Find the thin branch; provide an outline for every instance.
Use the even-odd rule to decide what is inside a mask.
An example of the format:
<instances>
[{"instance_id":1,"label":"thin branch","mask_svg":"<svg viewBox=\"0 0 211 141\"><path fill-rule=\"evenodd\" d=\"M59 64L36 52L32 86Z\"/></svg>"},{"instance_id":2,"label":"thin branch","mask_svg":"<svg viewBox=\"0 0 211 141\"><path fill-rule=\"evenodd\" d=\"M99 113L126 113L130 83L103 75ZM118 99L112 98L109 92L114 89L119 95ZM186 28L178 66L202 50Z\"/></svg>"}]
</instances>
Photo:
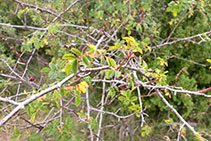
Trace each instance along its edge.
<instances>
[{"instance_id":1,"label":"thin branch","mask_svg":"<svg viewBox=\"0 0 211 141\"><path fill-rule=\"evenodd\" d=\"M134 113L133 113L129 115L124 116L120 116L112 112L105 111L101 110L91 107L91 110L98 112L103 112L101 113L112 115L118 118L119 119L125 119L130 117L136 114Z\"/></svg>"},{"instance_id":2,"label":"thin branch","mask_svg":"<svg viewBox=\"0 0 211 141\"><path fill-rule=\"evenodd\" d=\"M7 98L4 98L0 97L0 103L1 101L15 105L19 105L19 103L14 101Z\"/></svg>"},{"instance_id":3,"label":"thin branch","mask_svg":"<svg viewBox=\"0 0 211 141\"><path fill-rule=\"evenodd\" d=\"M141 95L140 89L141 88L137 87L138 96L139 100L139 104L141 109L140 108L141 117L142 121L141 119L141 127L143 127L144 123L145 122L144 117L142 113L143 113L143 109ZM139 81L137 75L135 71L133 71L133 74L135 81Z\"/></svg>"},{"instance_id":4,"label":"thin branch","mask_svg":"<svg viewBox=\"0 0 211 141\"><path fill-rule=\"evenodd\" d=\"M101 106L100 110L102 111L104 108L104 104L105 90L105 82L103 82L102 92L103 90L102 95L101 102ZM103 114L101 111L100 115L99 124L98 126L97 137L100 137L100 135L102 124ZM99 138L97 138L96 141L99 141ZM105 80L105 77L104 78Z\"/></svg>"},{"instance_id":5,"label":"thin branch","mask_svg":"<svg viewBox=\"0 0 211 141\"><path fill-rule=\"evenodd\" d=\"M172 105L169 104L169 103L160 92L160 91L156 89L156 91L164 103L171 109L182 122L192 131L194 135L200 134L196 131L195 130L188 122L186 122L183 118ZM202 140L202 137L199 138Z\"/></svg>"},{"instance_id":6,"label":"thin branch","mask_svg":"<svg viewBox=\"0 0 211 141\"><path fill-rule=\"evenodd\" d=\"M87 110L87 116L89 122L90 120L90 109L89 98L88 87L86 87L86 96ZM93 132L91 128L91 126L89 123L88 127L90 131L91 141L94 141L94 136Z\"/></svg>"},{"instance_id":7,"label":"thin branch","mask_svg":"<svg viewBox=\"0 0 211 141\"><path fill-rule=\"evenodd\" d=\"M208 35L211 34L211 31L207 31L209 32L206 32L199 34L184 38L180 38L176 40L171 42L167 42L163 44L157 45L150 48L152 49L156 49L161 48L165 46L170 45L183 41L191 41L189 40L193 39L203 36L204 34ZM203 42L205 42L204 40Z\"/></svg>"}]
</instances>

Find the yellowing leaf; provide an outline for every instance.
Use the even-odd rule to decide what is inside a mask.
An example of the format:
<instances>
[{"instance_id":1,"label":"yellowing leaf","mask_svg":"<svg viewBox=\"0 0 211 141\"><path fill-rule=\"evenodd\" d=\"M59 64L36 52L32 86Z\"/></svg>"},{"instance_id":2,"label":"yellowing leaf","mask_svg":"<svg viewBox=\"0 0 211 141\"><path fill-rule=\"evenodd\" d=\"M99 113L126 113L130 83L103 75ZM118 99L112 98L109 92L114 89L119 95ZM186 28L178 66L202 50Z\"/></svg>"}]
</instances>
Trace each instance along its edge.
<instances>
[{"instance_id":1,"label":"yellowing leaf","mask_svg":"<svg viewBox=\"0 0 211 141\"><path fill-rule=\"evenodd\" d=\"M143 54L143 52L141 48L137 47L136 49L142 54Z\"/></svg>"},{"instance_id":2,"label":"yellowing leaf","mask_svg":"<svg viewBox=\"0 0 211 141\"><path fill-rule=\"evenodd\" d=\"M28 94L24 89L24 94L28 96L30 96L30 94Z\"/></svg>"},{"instance_id":3,"label":"yellowing leaf","mask_svg":"<svg viewBox=\"0 0 211 141\"><path fill-rule=\"evenodd\" d=\"M96 47L94 45L88 44L86 45L89 47L91 48L89 49L96 51Z\"/></svg>"},{"instance_id":4,"label":"yellowing leaf","mask_svg":"<svg viewBox=\"0 0 211 141\"><path fill-rule=\"evenodd\" d=\"M47 39L45 39L43 40L46 45L48 45L48 43Z\"/></svg>"},{"instance_id":5,"label":"yellowing leaf","mask_svg":"<svg viewBox=\"0 0 211 141\"><path fill-rule=\"evenodd\" d=\"M43 96L38 98L37 100L40 101L44 99L46 99L46 95Z\"/></svg>"},{"instance_id":6,"label":"yellowing leaf","mask_svg":"<svg viewBox=\"0 0 211 141\"><path fill-rule=\"evenodd\" d=\"M120 48L116 46L115 46L110 46L109 51L111 50L115 50Z\"/></svg>"},{"instance_id":7,"label":"yellowing leaf","mask_svg":"<svg viewBox=\"0 0 211 141\"><path fill-rule=\"evenodd\" d=\"M63 132L62 127L61 129L58 125L57 127L60 133L62 133Z\"/></svg>"},{"instance_id":8,"label":"yellowing leaf","mask_svg":"<svg viewBox=\"0 0 211 141\"><path fill-rule=\"evenodd\" d=\"M86 87L90 87L89 86L86 81L84 81L80 83Z\"/></svg>"},{"instance_id":9,"label":"yellowing leaf","mask_svg":"<svg viewBox=\"0 0 211 141\"><path fill-rule=\"evenodd\" d=\"M116 19L117 23L118 22L122 21L120 19Z\"/></svg>"},{"instance_id":10,"label":"yellowing leaf","mask_svg":"<svg viewBox=\"0 0 211 141\"><path fill-rule=\"evenodd\" d=\"M176 11L172 11L174 12L172 13L175 18L177 16L177 12Z\"/></svg>"},{"instance_id":11,"label":"yellowing leaf","mask_svg":"<svg viewBox=\"0 0 211 141\"><path fill-rule=\"evenodd\" d=\"M135 39L134 38L130 36L131 37L123 37L124 40L129 41L133 43L135 43Z\"/></svg>"},{"instance_id":12,"label":"yellowing leaf","mask_svg":"<svg viewBox=\"0 0 211 141\"><path fill-rule=\"evenodd\" d=\"M152 50L150 46L147 46L149 50L150 53Z\"/></svg>"},{"instance_id":13,"label":"yellowing leaf","mask_svg":"<svg viewBox=\"0 0 211 141\"><path fill-rule=\"evenodd\" d=\"M36 113L33 113L30 120L32 124L33 122L34 124L35 116L36 118Z\"/></svg>"},{"instance_id":14,"label":"yellowing leaf","mask_svg":"<svg viewBox=\"0 0 211 141\"><path fill-rule=\"evenodd\" d=\"M84 94L86 92L86 88L83 84L79 84L79 88Z\"/></svg>"},{"instance_id":15,"label":"yellowing leaf","mask_svg":"<svg viewBox=\"0 0 211 141\"><path fill-rule=\"evenodd\" d=\"M207 59L207 62L211 63L211 59Z\"/></svg>"},{"instance_id":16,"label":"yellowing leaf","mask_svg":"<svg viewBox=\"0 0 211 141\"><path fill-rule=\"evenodd\" d=\"M130 5L134 4L133 3L133 0L130 0Z\"/></svg>"},{"instance_id":17,"label":"yellowing leaf","mask_svg":"<svg viewBox=\"0 0 211 141\"><path fill-rule=\"evenodd\" d=\"M83 19L80 20L84 23L85 23L85 20Z\"/></svg>"}]
</instances>

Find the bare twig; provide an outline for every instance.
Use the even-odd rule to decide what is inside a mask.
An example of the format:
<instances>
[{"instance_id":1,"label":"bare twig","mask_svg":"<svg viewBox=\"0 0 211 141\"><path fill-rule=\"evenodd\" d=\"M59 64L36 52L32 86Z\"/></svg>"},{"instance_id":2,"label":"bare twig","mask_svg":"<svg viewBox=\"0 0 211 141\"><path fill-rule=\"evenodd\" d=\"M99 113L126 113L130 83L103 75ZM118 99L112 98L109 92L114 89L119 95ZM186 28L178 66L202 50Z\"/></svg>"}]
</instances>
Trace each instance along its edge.
<instances>
[{"instance_id":1,"label":"bare twig","mask_svg":"<svg viewBox=\"0 0 211 141\"><path fill-rule=\"evenodd\" d=\"M86 96L87 110L87 116L89 122L90 120L90 110L89 97L88 89L86 86ZM91 128L91 126L89 123L88 128L89 128L91 141L95 140L94 139L94 136L93 132Z\"/></svg>"}]
</instances>

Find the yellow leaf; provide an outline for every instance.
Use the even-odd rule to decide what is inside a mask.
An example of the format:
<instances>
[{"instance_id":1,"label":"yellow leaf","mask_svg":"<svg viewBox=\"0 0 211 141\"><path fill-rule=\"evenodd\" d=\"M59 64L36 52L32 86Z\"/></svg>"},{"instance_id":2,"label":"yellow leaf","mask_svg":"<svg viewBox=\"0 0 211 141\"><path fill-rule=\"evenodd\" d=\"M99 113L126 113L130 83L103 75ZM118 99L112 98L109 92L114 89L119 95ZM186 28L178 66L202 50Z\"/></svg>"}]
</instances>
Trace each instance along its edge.
<instances>
[{"instance_id":1,"label":"yellow leaf","mask_svg":"<svg viewBox=\"0 0 211 141\"><path fill-rule=\"evenodd\" d=\"M61 129L58 125L57 127L61 134L63 132L62 127Z\"/></svg>"},{"instance_id":2,"label":"yellow leaf","mask_svg":"<svg viewBox=\"0 0 211 141\"><path fill-rule=\"evenodd\" d=\"M122 21L120 19L116 19L117 23L118 22Z\"/></svg>"},{"instance_id":3,"label":"yellow leaf","mask_svg":"<svg viewBox=\"0 0 211 141\"><path fill-rule=\"evenodd\" d=\"M165 96L168 96L171 100L171 96L169 92L166 92Z\"/></svg>"},{"instance_id":4,"label":"yellow leaf","mask_svg":"<svg viewBox=\"0 0 211 141\"><path fill-rule=\"evenodd\" d=\"M46 99L46 95L43 96L38 98L37 100L40 101L44 99Z\"/></svg>"},{"instance_id":5,"label":"yellow leaf","mask_svg":"<svg viewBox=\"0 0 211 141\"><path fill-rule=\"evenodd\" d=\"M28 94L24 89L24 94L28 96L30 96L30 94Z\"/></svg>"},{"instance_id":6,"label":"yellow leaf","mask_svg":"<svg viewBox=\"0 0 211 141\"><path fill-rule=\"evenodd\" d=\"M48 45L48 41L45 39L43 40L46 45Z\"/></svg>"},{"instance_id":7,"label":"yellow leaf","mask_svg":"<svg viewBox=\"0 0 211 141\"><path fill-rule=\"evenodd\" d=\"M86 92L86 87L80 83L79 85L79 89L84 93Z\"/></svg>"},{"instance_id":8,"label":"yellow leaf","mask_svg":"<svg viewBox=\"0 0 211 141\"><path fill-rule=\"evenodd\" d=\"M85 23L85 20L83 19L80 20L84 23Z\"/></svg>"},{"instance_id":9,"label":"yellow leaf","mask_svg":"<svg viewBox=\"0 0 211 141\"><path fill-rule=\"evenodd\" d=\"M74 11L72 7L70 10L72 13Z\"/></svg>"},{"instance_id":10,"label":"yellow leaf","mask_svg":"<svg viewBox=\"0 0 211 141\"><path fill-rule=\"evenodd\" d=\"M84 81L80 83L86 87L90 87L89 86L86 81Z\"/></svg>"},{"instance_id":11,"label":"yellow leaf","mask_svg":"<svg viewBox=\"0 0 211 141\"><path fill-rule=\"evenodd\" d=\"M175 17L177 16L177 12L174 11L173 14L174 18Z\"/></svg>"},{"instance_id":12,"label":"yellow leaf","mask_svg":"<svg viewBox=\"0 0 211 141\"><path fill-rule=\"evenodd\" d=\"M36 116L36 113L33 113L30 120L33 124Z\"/></svg>"},{"instance_id":13,"label":"yellow leaf","mask_svg":"<svg viewBox=\"0 0 211 141\"><path fill-rule=\"evenodd\" d=\"M91 50L96 51L96 47L95 46L91 44L87 44L88 48L89 46Z\"/></svg>"},{"instance_id":14,"label":"yellow leaf","mask_svg":"<svg viewBox=\"0 0 211 141\"><path fill-rule=\"evenodd\" d=\"M130 0L130 5L134 4L133 3L133 2L134 1Z\"/></svg>"}]
</instances>

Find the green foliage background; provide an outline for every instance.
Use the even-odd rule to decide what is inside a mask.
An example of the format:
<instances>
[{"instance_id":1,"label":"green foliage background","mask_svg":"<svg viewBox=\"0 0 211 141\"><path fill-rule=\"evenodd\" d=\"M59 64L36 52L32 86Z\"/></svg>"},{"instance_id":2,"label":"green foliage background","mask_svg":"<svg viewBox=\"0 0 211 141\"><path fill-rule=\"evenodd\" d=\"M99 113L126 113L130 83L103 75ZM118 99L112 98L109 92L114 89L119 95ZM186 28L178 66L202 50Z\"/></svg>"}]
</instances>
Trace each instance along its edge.
<instances>
[{"instance_id":1,"label":"green foliage background","mask_svg":"<svg viewBox=\"0 0 211 141\"><path fill-rule=\"evenodd\" d=\"M65 28L65 32L89 40L89 37L80 30L72 27L61 27L61 25L66 23L92 27L101 30L107 31L110 29L119 27L124 22L126 23L120 29L117 34L118 40L115 42L124 43L123 37L131 36L139 43L145 43L152 47L164 43L177 25L169 42L179 38L183 38L210 31L211 15L211 5L209 0L180 0L176 1L166 0L131 0L127 3L123 0L86 0L78 3L70 10L62 16L67 22L60 20L56 21L41 40L39 40L44 31L38 31L32 36L27 36L35 31L25 29L0 26L0 31L1 35L12 38L7 40L19 53L26 51L28 55L22 57L27 60L33 48L37 49L35 56L39 57L49 63L49 67L42 73L41 69L47 66L33 58L28 73L28 77L35 76L43 76L47 79L43 80L44 90L46 84L56 81L60 81L70 74L60 71L66 66L66 61L62 58L64 54L70 53L70 48L61 47L61 45L70 44L74 40L74 44L83 44L85 43L77 38L72 38L56 31ZM189 42L180 42L157 49L140 54L147 64L149 69L158 69L162 72L168 71L165 81L163 83L174 86L177 75L183 67L184 69L177 80L176 86L189 90L194 91L202 90L211 86L211 72L209 68L210 64L205 60L211 58L211 49L210 38L207 41L200 44ZM143 97L143 106L149 117L146 117L146 121L151 130L144 137L140 135L150 129L136 128L140 121L140 117L134 117L118 121L116 117L104 115L103 125L115 125L115 127L103 129L101 138L105 140L116 140L121 130L129 129L129 135L124 140L132 139L133 140L164 140L163 136L168 136L173 139L178 138L175 134L178 128L173 128L174 132L168 132L169 128L161 125L168 119L172 119L175 123L180 121L166 106L158 96ZM30 140L54 139L65 140L69 139L76 140L86 140L88 132L86 124L78 122L76 117L69 117L67 110L64 114L64 124L63 129L59 129L59 119L54 120L44 129L37 135L34 129L27 129L30 134L24 135L24 129L20 133L18 128L13 129L14 133L13 138L22 138ZM176 94L170 93L171 97L166 97L170 103L187 121L197 123L196 130L208 132L211 128L210 121L210 99L205 97L195 96L188 97L183 94ZM23 25L24 17L24 13L27 20L27 25L35 27L46 28L55 17L51 15L29 7L19 7L17 12L17 3L12 0L2 0L0 3L0 23L5 23L13 25ZM52 108L52 105L47 104L42 101L36 101L27 106L27 117L31 119L34 117L37 122ZM30 3L46 9L52 9L58 13L66 9L73 1L57 0L50 1L44 0L28 0ZM0 44L0 57L5 59L11 66L15 66L15 61L17 57L3 41ZM90 87L90 105L97 105L101 99L102 83L95 83L94 87ZM119 114L123 115L131 113L126 105L116 99L112 104L105 106L104 110L113 112L121 107ZM4 95L11 96L16 92L16 88L15 82L11 81L8 83L6 78L1 77L0 90L3 90L6 86L11 87L9 91L5 91ZM62 96L68 99L72 97L68 92L62 90L56 95L47 94L47 100L55 99ZM71 108L82 117L86 115L83 107L86 101L82 100L80 106L72 106ZM0 62L0 73L9 73L7 67L3 62ZM93 118L97 115L93 112L91 125L96 132L98 123ZM84 46L76 46L75 48L84 53L89 49L83 50ZM187 130L185 137L189 140L193 140L193 137L189 136L191 133ZM106 48L108 52L109 47L114 45L115 41L110 41ZM32 90L27 86L21 88L21 92ZM168 66L161 66L161 60L168 63ZM141 89L142 94L147 95L148 90ZM58 106L59 100L55 100L51 103ZM19 71L23 71L24 67L18 66ZM92 74L88 79L92 79L96 74ZM87 29L89 34L94 30L92 29ZM117 63L121 61L116 58L113 58ZM135 90L132 95L138 95ZM205 93L210 96L211 91ZM199 42L199 38L193 40ZM86 9L86 2L89 4ZM72 70L74 73L78 70ZM137 100L134 104L138 104ZM81 95L82 98L86 96Z\"/></svg>"}]
</instances>

